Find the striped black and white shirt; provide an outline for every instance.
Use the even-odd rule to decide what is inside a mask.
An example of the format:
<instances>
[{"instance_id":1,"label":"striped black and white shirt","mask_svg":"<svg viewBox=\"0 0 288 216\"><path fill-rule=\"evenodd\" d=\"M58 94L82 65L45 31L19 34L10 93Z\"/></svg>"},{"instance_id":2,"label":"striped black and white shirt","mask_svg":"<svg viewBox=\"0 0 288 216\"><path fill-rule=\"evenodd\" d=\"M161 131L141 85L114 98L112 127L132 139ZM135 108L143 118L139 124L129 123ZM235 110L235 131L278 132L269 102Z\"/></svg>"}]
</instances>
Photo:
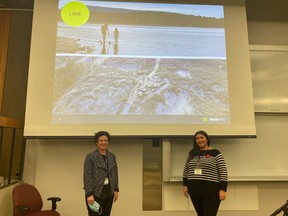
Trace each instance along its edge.
<instances>
[{"instance_id":1,"label":"striped black and white shirt","mask_svg":"<svg viewBox=\"0 0 288 216\"><path fill-rule=\"evenodd\" d=\"M183 172L183 185L188 186L189 194L195 194L199 195L200 194L205 195L214 194L219 192L219 190L227 191L227 185L228 175L226 166L224 158L220 151L216 149L211 149L207 150L191 150L188 155L185 164Z\"/></svg>"}]
</instances>

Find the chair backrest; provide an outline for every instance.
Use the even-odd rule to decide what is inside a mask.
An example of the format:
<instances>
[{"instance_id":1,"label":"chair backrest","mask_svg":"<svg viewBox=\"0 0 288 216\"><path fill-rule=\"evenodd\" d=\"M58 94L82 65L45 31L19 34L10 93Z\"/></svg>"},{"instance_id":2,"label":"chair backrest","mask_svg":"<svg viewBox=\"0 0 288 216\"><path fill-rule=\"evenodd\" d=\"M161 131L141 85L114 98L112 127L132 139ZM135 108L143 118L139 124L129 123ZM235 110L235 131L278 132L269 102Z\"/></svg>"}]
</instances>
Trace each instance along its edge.
<instances>
[{"instance_id":1,"label":"chair backrest","mask_svg":"<svg viewBox=\"0 0 288 216\"><path fill-rule=\"evenodd\" d=\"M23 184L16 186L13 190L13 206L14 210L13 212L13 216L19 216L20 214L20 212L18 208L15 207L17 206L25 206L29 208L29 210L25 212L29 213L37 211L41 211L43 204L42 198L39 192L33 185L27 184Z\"/></svg>"}]
</instances>

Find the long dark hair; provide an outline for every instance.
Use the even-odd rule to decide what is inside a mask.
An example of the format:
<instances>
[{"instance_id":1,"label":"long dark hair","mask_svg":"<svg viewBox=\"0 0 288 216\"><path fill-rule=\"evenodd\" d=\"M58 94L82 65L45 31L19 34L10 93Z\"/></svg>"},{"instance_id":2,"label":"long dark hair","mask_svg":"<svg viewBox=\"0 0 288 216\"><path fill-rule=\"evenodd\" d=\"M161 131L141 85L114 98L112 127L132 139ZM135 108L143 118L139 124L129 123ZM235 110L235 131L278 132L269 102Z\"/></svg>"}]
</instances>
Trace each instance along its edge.
<instances>
[{"instance_id":1,"label":"long dark hair","mask_svg":"<svg viewBox=\"0 0 288 216\"><path fill-rule=\"evenodd\" d=\"M210 146L210 139L208 135L205 131L199 130L201 131L197 131L194 136L194 138L193 149L197 151L199 150L199 147L196 142L196 135L200 134L205 136L207 140L207 145Z\"/></svg>"}]
</instances>

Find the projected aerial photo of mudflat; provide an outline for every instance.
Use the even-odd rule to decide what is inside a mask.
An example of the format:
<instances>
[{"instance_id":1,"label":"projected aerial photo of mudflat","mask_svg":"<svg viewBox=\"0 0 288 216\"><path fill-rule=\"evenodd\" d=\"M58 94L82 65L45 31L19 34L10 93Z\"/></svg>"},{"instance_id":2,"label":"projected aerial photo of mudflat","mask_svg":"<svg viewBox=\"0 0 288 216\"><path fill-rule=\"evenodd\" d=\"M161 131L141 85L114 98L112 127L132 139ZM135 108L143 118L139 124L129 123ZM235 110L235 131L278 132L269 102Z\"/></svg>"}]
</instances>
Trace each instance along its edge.
<instances>
[{"instance_id":1,"label":"projected aerial photo of mudflat","mask_svg":"<svg viewBox=\"0 0 288 216\"><path fill-rule=\"evenodd\" d=\"M197 11L206 11L199 5L171 5L135 3L114 3L112 8L107 5L88 5L92 16L88 23L79 27L71 27L59 20L58 25L53 97L52 122L60 124L73 123L97 123L134 122L150 123L154 121L158 123L174 122L176 118L182 118L181 122L198 123L203 123L203 117L218 119L215 123L229 124L230 111L226 59L225 32L223 26L223 7L202 6L206 9L207 14L201 15ZM104 18L99 20L99 16Z\"/></svg>"},{"instance_id":2,"label":"projected aerial photo of mudflat","mask_svg":"<svg viewBox=\"0 0 288 216\"><path fill-rule=\"evenodd\" d=\"M70 63L67 63L67 57L57 58L58 65L67 64L59 69L56 74L55 89L55 102L53 112L54 115L69 114L73 114L140 115L204 115L225 116L229 115L228 90L226 72L226 63L222 60L192 60L150 59L110 58L80 57L69 58ZM71 68L77 67L74 71L66 70L66 67Z\"/></svg>"}]
</instances>

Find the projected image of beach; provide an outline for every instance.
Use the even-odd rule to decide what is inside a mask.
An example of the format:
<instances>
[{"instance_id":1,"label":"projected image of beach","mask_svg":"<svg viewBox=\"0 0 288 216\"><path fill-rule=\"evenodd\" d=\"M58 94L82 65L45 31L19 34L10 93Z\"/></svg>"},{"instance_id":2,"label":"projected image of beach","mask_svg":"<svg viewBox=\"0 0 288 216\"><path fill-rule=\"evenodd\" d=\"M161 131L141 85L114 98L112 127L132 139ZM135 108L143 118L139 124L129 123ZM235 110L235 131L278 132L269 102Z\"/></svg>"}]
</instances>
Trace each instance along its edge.
<instances>
[{"instance_id":1,"label":"projected image of beach","mask_svg":"<svg viewBox=\"0 0 288 216\"><path fill-rule=\"evenodd\" d=\"M160 123L174 123L178 122L190 124L230 124L229 93L226 60L226 51L223 6L175 4L138 3L87 1L81 1L89 8L90 14L89 20L83 25L76 27L68 25L59 18L57 30L57 39L53 99L52 122L56 124L87 123ZM59 11L68 1L59 1Z\"/></svg>"}]
</instances>

